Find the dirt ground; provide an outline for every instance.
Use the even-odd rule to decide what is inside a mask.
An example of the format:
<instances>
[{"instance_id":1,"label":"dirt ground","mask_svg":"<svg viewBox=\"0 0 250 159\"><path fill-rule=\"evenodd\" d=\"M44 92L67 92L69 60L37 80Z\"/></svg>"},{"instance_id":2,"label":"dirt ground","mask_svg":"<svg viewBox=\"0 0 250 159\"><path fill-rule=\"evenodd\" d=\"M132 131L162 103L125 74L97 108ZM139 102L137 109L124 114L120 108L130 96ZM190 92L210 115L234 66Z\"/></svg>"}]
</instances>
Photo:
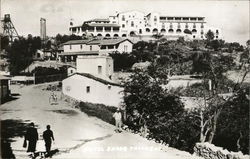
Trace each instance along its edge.
<instances>
[{"instance_id":1,"label":"dirt ground","mask_svg":"<svg viewBox=\"0 0 250 159\"><path fill-rule=\"evenodd\" d=\"M41 90L47 86L43 84L44 85L33 85L27 86L11 85L11 92L15 95L16 99L3 104L0 107L0 114L2 126L1 129L1 135L4 140L8 142L12 152L16 158L29 158L25 148L22 147L24 138L23 137L27 124L27 123L34 122L39 134L39 140L37 144L37 151L45 151L44 142L42 138L42 134L46 129L46 125L51 125L51 128L54 133L55 142L52 146L52 149L58 149L59 153L55 154L52 158L64 159L67 158L81 159L86 158L127 158L151 158L186 159L199 158L188 153L150 141L138 135L127 132L117 133L114 132L115 127L94 117L90 117L84 113L74 108L64 101L60 100L61 92L55 92L59 98L58 104L50 105L49 101L50 91Z\"/></svg>"}]
</instances>

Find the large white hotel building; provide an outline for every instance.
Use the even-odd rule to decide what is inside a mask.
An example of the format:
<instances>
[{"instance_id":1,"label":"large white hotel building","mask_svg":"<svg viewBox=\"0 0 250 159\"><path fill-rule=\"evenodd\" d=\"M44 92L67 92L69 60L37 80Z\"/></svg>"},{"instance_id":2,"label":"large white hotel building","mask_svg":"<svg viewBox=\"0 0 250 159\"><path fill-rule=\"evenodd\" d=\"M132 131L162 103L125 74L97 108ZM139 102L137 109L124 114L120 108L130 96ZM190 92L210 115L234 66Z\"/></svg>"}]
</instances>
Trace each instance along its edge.
<instances>
[{"instance_id":1,"label":"large white hotel building","mask_svg":"<svg viewBox=\"0 0 250 159\"><path fill-rule=\"evenodd\" d=\"M222 37L221 30L217 28L208 27L206 24L205 17L192 16L164 16L157 13L150 13L146 15L144 13L137 11L129 11L127 12L121 12L114 16L110 16L106 19L96 19L85 21L79 26L75 26L71 25L69 29L71 34L80 35L80 36L85 35L91 35L101 37L136 37L151 36L155 34L160 34L166 37L171 39L175 39L182 36L191 39L205 39L205 35L208 30L214 31L215 39L221 39Z\"/></svg>"}]
</instances>

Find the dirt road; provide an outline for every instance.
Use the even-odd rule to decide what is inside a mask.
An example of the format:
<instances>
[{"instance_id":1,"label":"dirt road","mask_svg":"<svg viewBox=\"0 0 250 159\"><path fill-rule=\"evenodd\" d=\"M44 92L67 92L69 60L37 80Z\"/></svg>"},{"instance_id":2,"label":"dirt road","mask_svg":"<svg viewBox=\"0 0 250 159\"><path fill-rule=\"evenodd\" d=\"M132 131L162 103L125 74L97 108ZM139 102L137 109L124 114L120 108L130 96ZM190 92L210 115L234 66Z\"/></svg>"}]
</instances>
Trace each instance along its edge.
<instances>
[{"instance_id":1,"label":"dirt road","mask_svg":"<svg viewBox=\"0 0 250 159\"><path fill-rule=\"evenodd\" d=\"M149 141L141 136L126 132L120 133L114 133L114 126L104 122L94 117L90 117L76 109L71 107L68 103L61 100L60 99L57 105L50 105L49 100L50 92L42 90L45 85L38 85L34 86L27 86L20 88L20 86L12 86L12 93L14 93L18 99L6 103L0 106L0 111L1 121L13 120L14 121L20 121L20 123L27 123L34 122L40 135L37 147L37 151L45 151L44 143L42 139L42 132L46 129L46 125L50 124L55 136L55 144L52 145L52 149L59 148L59 153L53 156L53 158L63 159L68 158L80 159L87 158L157 158L180 159L187 159L198 158L186 152L180 151L169 147L163 146L153 141ZM23 140L22 133L20 133L12 139L11 146L14 155L18 158L28 158L27 156L26 149L22 148ZM17 127L13 126L13 130L16 131Z\"/></svg>"}]
</instances>

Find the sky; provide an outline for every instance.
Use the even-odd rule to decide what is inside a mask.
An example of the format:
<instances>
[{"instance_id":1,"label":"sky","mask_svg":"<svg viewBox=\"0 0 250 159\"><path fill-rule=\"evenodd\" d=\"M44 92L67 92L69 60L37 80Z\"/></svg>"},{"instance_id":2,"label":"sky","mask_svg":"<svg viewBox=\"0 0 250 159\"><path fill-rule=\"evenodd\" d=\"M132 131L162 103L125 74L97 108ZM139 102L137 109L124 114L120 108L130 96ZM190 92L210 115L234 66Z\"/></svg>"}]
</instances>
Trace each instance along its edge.
<instances>
[{"instance_id":1,"label":"sky","mask_svg":"<svg viewBox=\"0 0 250 159\"><path fill-rule=\"evenodd\" d=\"M62 34L69 34L69 25L70 19L73 19L75 25L79 24L80 25L86 20L94 18L106 18L110 15L114 15L119 12L135 10L143 12L147 14L151 12L157 12L161 15L178 16L202 16L206 17L207 26L217 27L222 29L223 39L229 42L238 42L244 45L248 39L250 39L249 27L250 23L249 11L250 3L248 0L239 0L235 1L231 0L224 1L218 0L198 0L194 1L188 0L185 1L175 0L1 0L1 18L5 14L11 14L11 19L19 35L27 36L29 33L35 36L39 36L40 32L40 17L46 18L47 36L54 36L59 33Z\"/></svg>"}]
</instances>

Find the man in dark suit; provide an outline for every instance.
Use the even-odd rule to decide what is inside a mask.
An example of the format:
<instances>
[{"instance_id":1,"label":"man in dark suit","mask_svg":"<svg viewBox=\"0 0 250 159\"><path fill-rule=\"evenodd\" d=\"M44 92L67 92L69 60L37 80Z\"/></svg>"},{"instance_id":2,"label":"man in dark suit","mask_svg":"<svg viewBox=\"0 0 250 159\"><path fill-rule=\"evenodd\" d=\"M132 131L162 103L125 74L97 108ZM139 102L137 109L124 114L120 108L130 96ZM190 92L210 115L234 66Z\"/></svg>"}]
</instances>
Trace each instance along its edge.
<instances>
[{"instance_id":1,"label":"man in dark suit","mask_svg":"<svg viewBox=\"0 0 250 159\"><path fill-rule=\"evenodd\" d=\"M33 154L31 155L35 155L34 154L36 150L36 144L38 140L38 133L36 128L35 127L34 123L33 122L29 125L31 126L27 129L27 131L25 135L25 142L28 141L29 141L27 152L32 152Z\"/></svg>"},{"instance_id":2,"label":"man in dark suit","mask_svg":"<svg viewBox=\"0 0 250 159\"><path fill-rule=\"evenodd\" d=\"M47 125L47 130L43 132L43 138L45 142L45 145L47 154L50 154L52 139L54 141L53 131L50 130L50 125Z\"/></svg>"}]
</instances>

